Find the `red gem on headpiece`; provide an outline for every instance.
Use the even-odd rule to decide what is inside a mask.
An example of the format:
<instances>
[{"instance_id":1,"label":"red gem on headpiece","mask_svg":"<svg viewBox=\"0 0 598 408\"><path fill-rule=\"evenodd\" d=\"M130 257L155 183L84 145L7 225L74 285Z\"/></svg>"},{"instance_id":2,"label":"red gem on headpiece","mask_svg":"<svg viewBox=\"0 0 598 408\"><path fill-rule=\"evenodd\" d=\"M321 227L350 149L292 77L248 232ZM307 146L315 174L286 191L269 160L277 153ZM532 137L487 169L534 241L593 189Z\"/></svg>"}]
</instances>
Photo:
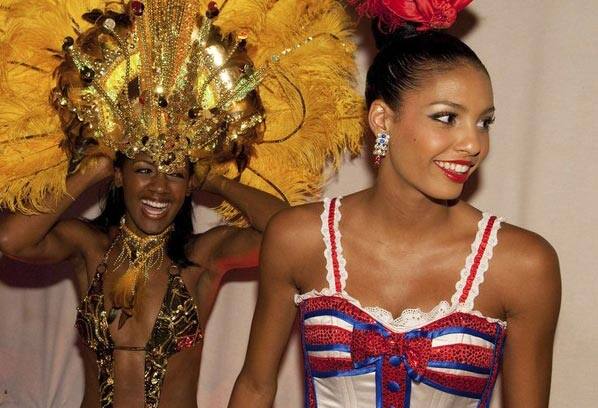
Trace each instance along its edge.
<instances>
[{"instance_id":1,"label":"red gem on headpiece","mask_svg":"<svg viewBox=\"0 0 598 408\"><path fill-rule=\"evenodd\" d=\"M130 5L131 7L132 12L133 10L134 15L138 16L142 16L144 11L145 6L144 5L142 2L138 1L132 1Z\"/></svg>"},{"instance_id":2,"label":"red gem on headpiece","mask_svg":"<svg viewBox=\"0 0 598 408\"><path fill-rule=\"evenodd\" d=\"M208 10L206 14L207 17L211 19L216 17L219 15L220 11L215 1L210 1L208 5Z\"/></svg>"}]
</instances>

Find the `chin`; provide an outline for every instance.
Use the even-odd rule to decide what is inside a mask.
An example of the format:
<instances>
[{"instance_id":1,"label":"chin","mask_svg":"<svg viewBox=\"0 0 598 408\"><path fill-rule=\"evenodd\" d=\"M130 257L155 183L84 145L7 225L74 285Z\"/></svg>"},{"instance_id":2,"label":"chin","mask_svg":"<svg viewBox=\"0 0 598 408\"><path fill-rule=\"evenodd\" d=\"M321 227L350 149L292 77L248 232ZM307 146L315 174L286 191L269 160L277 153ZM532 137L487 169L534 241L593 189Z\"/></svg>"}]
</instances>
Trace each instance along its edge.
<instances>
[{"instance_id":1,"label":"chin","mask_svg":"<svg viewBox=\"0 0 598 408\"><path fill-rule=\"evenodd\" d=\"M443 188L431 188L423 193L432 200L440 202L449 201L453 201L459 199L463 192L463 188L462 186L450 188L445 187Z\"/></svg>"},{"instance_id":2,"label":"chin","mask_svg":"<svg viewBox=\"0 0 598 408\"><path fill-rule=\"evenodd\" d=\"M146 217L143 213L138 215L132 218L132 219L138 229L145 234L150 235L157 235L165 231L174 221L174 216L167 216L160 219L153 219Z\"/></svg>"}]
</instances>

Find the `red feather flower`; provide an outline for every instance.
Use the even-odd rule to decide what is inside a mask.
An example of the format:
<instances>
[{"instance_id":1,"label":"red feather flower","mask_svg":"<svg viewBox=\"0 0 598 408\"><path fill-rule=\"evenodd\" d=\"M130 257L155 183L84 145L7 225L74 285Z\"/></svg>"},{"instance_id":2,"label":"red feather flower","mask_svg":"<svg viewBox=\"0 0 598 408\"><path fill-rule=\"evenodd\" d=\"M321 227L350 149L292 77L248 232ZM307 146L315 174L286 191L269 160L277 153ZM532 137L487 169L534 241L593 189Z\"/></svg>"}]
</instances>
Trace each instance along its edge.
<instances>
[{"instance_id":1,"label":"red feather flower","mask_svg":"<svg viewBox=\"0 0 598 408\"><path fill-rule=\"evenodd\" d=\"M378 19L380 23L388 27L388 29L393 30L406 22L417 24L417 30L422 31L432 29L442 29L450 27L455 21L458 13L474 0L349 0L349 3L355 6L357 11L360 15Z\"/></svg>"}]
</instances>

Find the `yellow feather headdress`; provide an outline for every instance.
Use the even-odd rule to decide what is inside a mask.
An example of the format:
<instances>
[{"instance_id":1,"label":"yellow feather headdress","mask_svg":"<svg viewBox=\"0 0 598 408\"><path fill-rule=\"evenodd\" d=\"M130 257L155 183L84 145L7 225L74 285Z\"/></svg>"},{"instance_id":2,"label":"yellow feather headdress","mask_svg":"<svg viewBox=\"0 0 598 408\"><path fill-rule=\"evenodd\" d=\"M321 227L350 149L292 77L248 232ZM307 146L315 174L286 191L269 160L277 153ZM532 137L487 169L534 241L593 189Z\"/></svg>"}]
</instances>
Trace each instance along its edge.
<instances>
[{"instance_id":1,"label":"yellow feather headdress","mask_svg":"<svg viewBox=\"0 0 598 408\"><path fill-rule=\"evenodd\" d=\"M185 160L223 164L227 177L240 176L240 181L280 196L294 204L303 201L321 188L325 164L336 165L343 150L358 151L363 130L363 102L354 90L353 22L337 0L224 0L221 5L204 0L84 1L54 0L0 0L0 207L27 213L48 211L65 190L66 175L76 167L89 143L98 143L106 151L119 151L131 157L143 150L165 171ZM238 214L226 204L219 211L230 220Z\"/></svg>"}]
</instances>

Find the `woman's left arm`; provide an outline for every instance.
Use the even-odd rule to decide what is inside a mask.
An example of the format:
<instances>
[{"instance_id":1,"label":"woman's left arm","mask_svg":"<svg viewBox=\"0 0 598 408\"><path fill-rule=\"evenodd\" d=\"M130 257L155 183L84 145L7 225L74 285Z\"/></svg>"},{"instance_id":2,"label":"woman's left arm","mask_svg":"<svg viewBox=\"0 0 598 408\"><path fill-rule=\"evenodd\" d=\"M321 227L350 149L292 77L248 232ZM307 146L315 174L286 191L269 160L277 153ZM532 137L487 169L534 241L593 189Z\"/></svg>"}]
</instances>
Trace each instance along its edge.
<instances>
[{"instance_id":1,"label":"woman's left arm","mask_svg":"<svg viewBox=\"0 0 598 408\"><path fill-rule=\"evenodd\" d=\"M517 252L521 251L510 274L513 278L506 295L507 331L502 371L503 403L505 408L548 408L551 380L554 336L560 308L561 286L558 258L553 248L542 238L534 234L526 233Z\"/></svg>"},{"instance_id":2,"label":"woman's left arm","mask_svg":"<svg viewBox=\"0 0 598 408\"><path fill-rule=\"evenodd\" d=\"M191 260L206 267L216 273L221 274L229 270L253 267L257 266L263 231L272 217L281 210L290 207L287 203L267 193L221 176L215 176L207 179L202 186L202 190L219 195L228 201L243 213L250 223L252 228L241 228L229 226L220 226L212 229L196 237L189 247L189 256Z\"/></svg>"},{"instance_id":3,"label":"woman's left arm","mask_svg":"<svg viewBox=\"0 0 598 408\"><path fill-rule=\"evenodd\" d=\"M282 209L289 207L289 204L279 198L260 190L226 178L222 176L215 176L207 178L202 186L202 190L218 195L226 200L243 213L253 228L260 232L263 232L272 216Z\"/></svg>"}]
</instances>

